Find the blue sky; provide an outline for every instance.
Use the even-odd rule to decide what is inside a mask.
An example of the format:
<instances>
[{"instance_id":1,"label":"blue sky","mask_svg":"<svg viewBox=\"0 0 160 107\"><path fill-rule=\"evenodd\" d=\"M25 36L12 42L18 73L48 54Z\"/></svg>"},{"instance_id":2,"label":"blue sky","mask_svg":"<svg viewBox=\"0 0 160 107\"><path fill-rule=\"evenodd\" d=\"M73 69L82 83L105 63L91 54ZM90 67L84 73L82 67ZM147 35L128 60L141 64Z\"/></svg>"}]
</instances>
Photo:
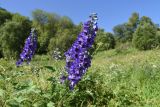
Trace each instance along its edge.
<instances>
[{"instance_id":1,"label":"blue sky","mask_svg":"<svg viewBox=\"0 0 160 107\"><path fill-rule=\"evenodd\" d=\"M98 13L99 21L99 26L107 31L112 32L112 29L115 25L120 24L126 22L133 12L138 12L141 16L146 15L144 16L149 16L154 22L160 24L160 0L0 0L0 7L2 7L6 9L11 12L17 12L23 15L30 17L32 17L31 12L36 9L40 9L44 10L48 12L56 13L62 16L68 16L72 19L75 24L85 21L88 17L90 13L94 12Z\"/></svg>"}]
</instances>

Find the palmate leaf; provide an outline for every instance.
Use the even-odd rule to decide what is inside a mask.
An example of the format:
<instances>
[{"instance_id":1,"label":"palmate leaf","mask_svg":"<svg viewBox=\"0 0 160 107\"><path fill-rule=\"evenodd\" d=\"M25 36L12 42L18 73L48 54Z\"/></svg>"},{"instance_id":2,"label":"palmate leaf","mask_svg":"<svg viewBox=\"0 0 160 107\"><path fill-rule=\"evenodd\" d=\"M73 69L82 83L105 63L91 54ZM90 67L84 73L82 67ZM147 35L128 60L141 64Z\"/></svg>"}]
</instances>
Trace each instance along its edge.
<instances>
[{"instance_id":1,"label":"palmate leaf","mask_svg":"<svg viewBox=\"0 0 160 107\"><path fill-rule=\"evenodd\" d=\"M57 70L51 66L43 66L48 69L52 72L55 72Z\"/></svg>"}]
</instances>

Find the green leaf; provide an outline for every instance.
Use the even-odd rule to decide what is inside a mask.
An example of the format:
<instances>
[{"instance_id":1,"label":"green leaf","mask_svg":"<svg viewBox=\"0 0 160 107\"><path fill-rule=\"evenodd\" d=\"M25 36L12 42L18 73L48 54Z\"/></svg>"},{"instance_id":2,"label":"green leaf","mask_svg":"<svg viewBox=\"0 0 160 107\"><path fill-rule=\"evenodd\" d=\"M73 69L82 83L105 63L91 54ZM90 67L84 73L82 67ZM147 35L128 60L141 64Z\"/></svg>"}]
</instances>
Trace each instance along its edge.
<instances>
[{"instance_id":1,"label":"green leaf","mask_svg":"<svg viewBox=\"0 0 160 107\"><path fill-rule=\"evenodd\" d=\"M52 95L48 93L41 95L45 98L50 99L52 98Z\"/></svg>"},{"instance_id":2,"label":"green leaf","mask_svg":"<svg viewBox=\"0 0 160 107\"><path fill-rule=\"evenodd\" d=\"M55 72L57 70L51 66L43 66L48 69L52 72Z\"/></svg>"},{"instance_id":3,"label":"green leaf","mask_svg":"<svg viewBox=\"0 0 160 107\"><path fill-rule=\"evenodd\" d=\"M0 76L0 80L5 80L5 76L1 74Z\"/></svg>"},{"instance_id":4,"label":"green leaf","mask_svg":"<svg viewBox=\"0 0 160 107\"><path fill-rule=\"evenodd\" d=\"M21 95L20 97L16 98L13 99L19 103L19 104L24 101L28 99L27 98L23 98Z\"/></svg>"},{"instance_id":5,"label":"green leaf","mask_svg":"<svg viewBox=\"0 0 160 107\"><path fill-rule=\"evenodd\" d=\"M55 107L53 102L50 101L47 105L47 107Z\"/></svg>"},{"instance_id":6,"label":"green leaf","mask_svg":"<svg viewBox=\"0 0 160 107\"><path fill-rule=\"evenodd\" d=\"M46 80L48 81L55 82L57 80L53 77L50 77Z\"/></svg>"},{"instance_id":7,"label":"green leaf","mask_svg":"<svg viewBox=\"0 0 160 107\"><path fill-rule=\"evenodd\" d=\"M3 97L5 92L4 90L0 89L0 97Z\"/></svg>"},{"instance_id":8,"label":"green leaf","mask_svg":"<svg viewBox=\"0 0 160 107\"><path fill-rule=\"evenodd\" d=\"M19 107L19 103L12 99L10 99L6 101L8 103L6 104L10 106L8 107Z\"/></svg>"}]
</instances>

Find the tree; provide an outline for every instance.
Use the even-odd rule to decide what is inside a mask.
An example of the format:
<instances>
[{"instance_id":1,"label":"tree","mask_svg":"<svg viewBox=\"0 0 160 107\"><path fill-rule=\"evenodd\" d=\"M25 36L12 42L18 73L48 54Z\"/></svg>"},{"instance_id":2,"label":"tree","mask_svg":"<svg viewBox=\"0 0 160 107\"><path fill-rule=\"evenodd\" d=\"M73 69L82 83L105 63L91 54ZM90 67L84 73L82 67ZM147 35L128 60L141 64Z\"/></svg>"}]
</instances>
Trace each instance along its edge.
<instances>
[{"instance_id":1,"label":"tree","mask_svg":"<svg viewBox=\"0 0 160 107\"><path fill-rule=\"evenodd\" d=\"M67 17L63 16L65 17L60 17L60 16L54 13L48 13L44 11L40 10L36 10L32 12L33 20L33 26L37 28L39 37L38 42L38 53L42 54L46 54L48 52L47 48L50 42L50 39L54 38L56 35L58 30L59 31L64 29L68 29L72 30L74 26L74 25L71 20Z\"/></svg>"},{"instance_id":2,"label":"tree","mask_svg":"<svg viewBox=\"0 0 160 107\"><path fill-rule=\"evenodd\" d=\"M127 41L131 42L133 37L133 34L137 27L139 23L139 14L137 13L133 13L131 17L130 17L128 22L123 24L118 25L113 28L114 35L117 37L118 41L123 42L127 42Z\"/></svg>"},{"instance_id":3,"label":"tree","mask_svg":"<svg viewBox=\"0 0 160 107\"><path fill-rule=\"evenodd\" d=\"M53 38L57 39L56 35L59 33L60 30L60 32L64 30L64 32L67 28L73 35L73 32L77 32L76 31L72 29L77 27L75 26L70 18L65 16L61 17L58 15L54 13L50 13L40 10L36 10L32 12L33 20L33 26L37 28L38 33L39 37L38 42L38 53L41 54L46 54L48 51L48 47L47 49L48 45L50 48L49 44L51 39L53 40ZM60 39L59 36L58 39ZM62 35L64 35L63 33ZM58 30L58 33L57 32Z\"/></svg>"},{"instance_id":4,"label":"tree","mask_svg":"<svg viewBox=\"0 0 160 107\"><path fill-rule=\"evenodd\" d=\"M97 49L99 47L97 47L100 42L102 44L99 48L98 50L101 51L112 49L115 47L115 41L114 37L112 33L107 33L109 32L105 33L103 29L99 29L98 33L97 31L97 36L95 40L95 45Z\"/></svg>"},{"instance_id":5,"label":"tree","mask_svg":"<svg viewBox=\"0 0 160 107\"><path fill-rule=\"evenodd\" d=\"M125 23L123 24L118 25L113 28L114 35L116 36L118 41L122 42L126 42L127 41L129 36L127 35L131 35L128 33L131 33L127 31L129 31L128 25Z\"/></svg>"},{"instance_id":6,"label":"tree","mask_svg":"<svg viewBox=\"0 0 160 107\"><path fill-rule=\"evenodd\" d=\"M47 20L47 13L44 11L38 9L32 12L33 21L33 25L35 28L36 26L38 30L42 30L43 33L44 31L44 27L47 22L48 18Z\"/></svg>"},{"instance_id":7,"label":"tree","mask_svg":"<svg viewBox=\"0 0 160 107\"><path fill-rule=\"evenodd\" d=\"M60 22L59 23L61 28L64 29L71 29L75 26L74 25L72 21L69 17L65 16L64 16L60 18Z\"/></svg>"},{"instance_id":8,"label":"tree","mask_svg":"<svg viewBox=\"0 0 160 107\"><path fill-rule=\"evenodd\" d=\"M13 16L13 17L11 21L9 21L5 22L0 31L0 42L2 50L2 53L3 57L12 58L10 57L16 58L18 56L22 49L24 44L25 39L26 39L29 34L31 26L30 21L28 18L21 16L17 14L16 14L14 15Z\"/></svg>"},{"instance_id":9,"label":"tree","mask_svg":"<svg viewBox=\"0 0 160 107\"><path fill-rule=\"evenodd\" d=\"M140 18L139 20L139 14L135 12L136 13L133 13L131 17L130 17L128 22L128 26L131 27L132 31L134 32L136 29L139 23Z\"/></svg>"},{"instance_id":10,"label":"tree","mask_svg":"<svg viewBox=\"0 0 160 107\"><path fill-rule=\"evenodd\" d=\"M156 34L156 43L159 48L160 46L160 31L157 31Z\"/></svg>"},{"instance_id":11,"label":"tree","mask_svg":"<svg viewBox=\"0 0 160 107\"><path fill-rule=\"evenodd\" d=\"M150 24L152 23L148 23L148 20L147 22L143 22L143 24L138 26L137 30L135 31L133 39L133 43L135 47L141 50L146 50L154 48L157 46L157 42L156 38L157 40L156 33L156 27L152 25Z\"/></svg>"},{"instance_id":12,"label":"tree","mask_svg":"<svg viewBox=\"0 0 160 107\"><path fill-rule=\"evenodd\" d=\"M151 26L155 26L155 25L150 18L146 16L142 16L139 22L140 25L143 25L147 23L151 25Z\"/></svg>"},{"instance_id":13,"label":"tree","mask_svg":"<svg viewBox=\"0 0 160 107\"><path fill-rule=\"evenodd\" d=\"M12 16L12 14L4 9L0 7L0 28L1 30L1 26L8 20L11 20ZM0 59L2 56L2 46L1 45L3 44L0 44ZM1 34L0 36L1 38Z\"/></svg>"},{"instance_id":14,"label":"tree","mask_svg":"<svg viewBox=\"0 0 160 107\"><path fill-rule=\"evenodd\" d=\"M0 8L0 26L8 20L10 20L12 18L12 14L5 10L6 9Z\"/></svg>"},{"instance_id":15,"label":"tree","mask_svg":"<svg viewBox=\"0 0 160 107\"><path fill-rule=\"evenodd\" d=\"M57 48L63 53L69 49L73 43L75 39L75 35L73 35L71 31L67 29L63 30L61 30L57 31L56 35L54 36L57 36L51 39L49 44L48 49L49 50L50 54Z\"/></svg>"}]
</instances>

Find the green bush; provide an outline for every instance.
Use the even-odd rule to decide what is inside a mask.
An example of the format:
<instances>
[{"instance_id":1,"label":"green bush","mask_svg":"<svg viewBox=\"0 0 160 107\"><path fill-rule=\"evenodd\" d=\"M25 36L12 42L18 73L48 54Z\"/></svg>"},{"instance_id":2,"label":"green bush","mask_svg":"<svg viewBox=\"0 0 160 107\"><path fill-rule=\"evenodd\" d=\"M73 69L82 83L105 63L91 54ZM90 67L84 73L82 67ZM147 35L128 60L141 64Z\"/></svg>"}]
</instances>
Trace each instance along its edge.
<instances>
[{"instance_id":1,"label":"green bush","mask_svg":"<svg viewBox=\"0 0 160 107\"><path fill-rule=\"evenodd\" d=\"M96 37L95 44L96 48L98 48L98 51L102 51L112 49L115 47L115 41L114 37L112 33L106 33L102 30L101 30L99 31L98 32ZM101 46L97 45L100 43L101 43Z\"/></svg>"},{"instance_id":2,"label":"green bush","mask_svg":"<svg viewBox=\"0 0 160 107\"><path fill-rule=\"evenodd\" d=\"M128 42L124 43L118 44L114 51L115 53L115 55L124 55L134 52L136 52L136 49L132 47L132 43Z\"/></svg>"},{"instance_id":3,"label":"green bush","mask_svg":"<svg viewBox=\"0 0 160 107\"><path fill-rule=\"evenodd\" d=\"M17 14L15 14L12 19L11 21L8 21L3 24L5 25L1 27L0 33L1 37L0 35L0 41L2 53L3 57L10 58L14 58L18 57L24 45L24 42L27 37L28 37L30 30L31 26L30 25L30 21L25 17L21 16Z\"/></svg>"},{"instance_id":4,"label":"green bush","mask_svg":"<svg viewBox=\"0 0 160 107\"><path fill-rule=\"evenodd\" d=\"M71 46L76 38L76 36L72 36L74 35L67 29L63 30L64 31L61 30L57 31L56 35L54 36L56 37L54 37L50 40L48 48L49 54L52 54L55 49L58 48L61 53L62 51L62 53L68 50Z\"/></svg>"},{"instance_id":5,"label":"green bush","mask_svg":"<svg viewBox=\"0 0 160 107\"><path fill-rule=\"evenodd\" d=\"M156 28L156 27L148 23L144 23L143 25L139 25L135 32L134 31L133 41L133 45L138 49L142 50L146 50L155 48L158 44L157 43Z\"/></svg>"},{"instance_id":6,"label":"green bush","mask_svg":"<svg viewBox=\"0 0 160 107\"><path fill-rule=\"evenodd\" d=\"M50 41L53 41L53 38L56 38L57 39L57 36L60 30L62 31L60 32L65 32L65 28L66 29L70 30L75 29L75 26L71 19L69 17L65 16L62 17L54 13L49 13L42 10L38 10L40 9L33 11L32 13L33 19L33 23L32 23L34 27L38 30L38 36L39 34L38 41L38 49L37 53L40 54L46 54L51 50L50 49L50 48L49 49L49 50L48 52L48 47L49 47L51 47L53 46L49 46ZM60 34L58 37L59 38L60 38ZM65 34L66 35L69 33Z\"/></svg>"}]
</instances>

